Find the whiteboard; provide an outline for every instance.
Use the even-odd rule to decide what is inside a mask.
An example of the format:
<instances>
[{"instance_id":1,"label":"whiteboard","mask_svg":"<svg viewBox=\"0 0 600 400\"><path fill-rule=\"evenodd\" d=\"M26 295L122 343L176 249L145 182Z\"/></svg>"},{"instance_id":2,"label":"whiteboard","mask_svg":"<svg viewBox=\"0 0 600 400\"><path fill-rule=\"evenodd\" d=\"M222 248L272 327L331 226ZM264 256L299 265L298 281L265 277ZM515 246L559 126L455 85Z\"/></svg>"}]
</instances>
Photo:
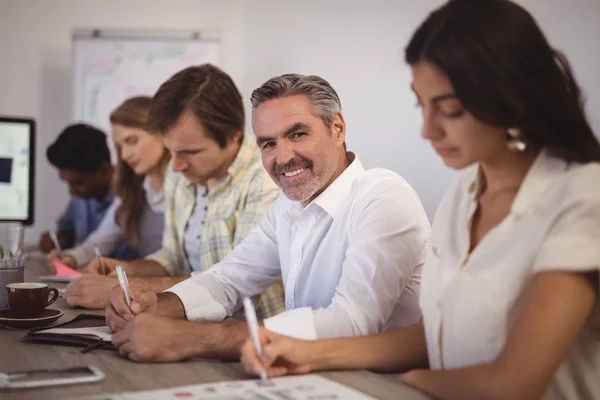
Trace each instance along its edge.
<instances>
[{"instance_id":1,"label":"whiteboard","mask_svg":"<svg viewBox=\"0 0 600 400\"><path fill-rule=\"evenodd\" d=\"M161 84L175 73L189 66L210 63L218 66L220 44L218 40L167 39L163 40L153 39L74 37L73 46L74 112L76 121L87 123L103 130L110 137L110 113L127 98L140 95L153 95ZM115 156L112 138L109 142L112 160L115 161Z\"/></svg>"}]
</instances>

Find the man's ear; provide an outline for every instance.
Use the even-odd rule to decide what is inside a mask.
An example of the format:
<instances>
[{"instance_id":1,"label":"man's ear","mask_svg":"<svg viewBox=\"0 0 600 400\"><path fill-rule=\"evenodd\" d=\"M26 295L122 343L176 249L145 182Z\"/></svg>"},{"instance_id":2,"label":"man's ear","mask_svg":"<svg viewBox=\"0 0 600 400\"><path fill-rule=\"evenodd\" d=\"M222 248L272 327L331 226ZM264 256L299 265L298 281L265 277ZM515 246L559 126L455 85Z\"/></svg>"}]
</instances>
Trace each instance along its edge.
<instances>
[{"instance_id":1,"label":"man's ear","mask_svg":"<svg viewBox=\"0 0 600 400\"><path fill-rule=\"evenodd\" d=\"M342 144L345 142L346 130L345 122L342 113L338 112L332 123L331 128L332 136L336 142Z\"/></svg>"}]
</instances>

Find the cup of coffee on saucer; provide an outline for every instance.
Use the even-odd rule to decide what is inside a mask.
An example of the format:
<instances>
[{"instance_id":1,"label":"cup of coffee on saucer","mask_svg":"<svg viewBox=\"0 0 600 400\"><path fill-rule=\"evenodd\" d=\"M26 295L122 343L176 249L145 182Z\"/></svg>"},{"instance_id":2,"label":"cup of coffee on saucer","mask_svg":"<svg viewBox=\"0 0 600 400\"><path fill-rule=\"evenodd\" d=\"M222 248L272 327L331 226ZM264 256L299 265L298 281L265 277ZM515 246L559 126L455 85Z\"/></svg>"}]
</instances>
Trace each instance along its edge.
<instances>
[{"instance_id":1,"label":"cup of coffee on saucer","mask_svg":"<svg viewBox=\"0 0 600 400\"><path fill-rule=\"evenodd\" d=\"M44 283L13 283L7 285L8 299L11 315L17 318L32 318L39 317L46 308L57 300L59 293L57 289L50 287Z\"/></svg>"},{"instance_id":2,"label":"cup of coffee on saucer","mask_svg":"<svg viewBox=\"0 0 600 400\"><path fill-rule=\"evenodd\" d=\"M46 283L28 282L23 283L11 283L6 286L8 301L10 308L9 310L0 312L0 324L12 327L29 327L43 325L50 323L54 321L64 314L61 310L47 309L47 307L56 301L59 296L59 292L56 288L50 287Z\"/></svg>"}]
</instances>

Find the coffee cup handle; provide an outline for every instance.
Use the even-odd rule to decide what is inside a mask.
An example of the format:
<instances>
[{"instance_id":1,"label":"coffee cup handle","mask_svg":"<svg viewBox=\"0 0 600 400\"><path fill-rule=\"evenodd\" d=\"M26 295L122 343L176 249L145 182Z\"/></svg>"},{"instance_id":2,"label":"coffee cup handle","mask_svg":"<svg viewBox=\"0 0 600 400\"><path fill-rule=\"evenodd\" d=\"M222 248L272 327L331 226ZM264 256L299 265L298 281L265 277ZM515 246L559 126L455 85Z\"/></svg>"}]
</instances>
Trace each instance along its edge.
<instances>
[{"instance_id":1,"label":"coffee cup handle","mask_svg":"<svg viewBox=\"0 0 600 400\"><path fill-rule=\"evenodd\" d=\"M49 290L49 295L50 293L53 295L50 300L47 300L45 306L46 307L52 304L58 299L59 295L58 289L50 287Z\"/></svg>"}]
</instances>

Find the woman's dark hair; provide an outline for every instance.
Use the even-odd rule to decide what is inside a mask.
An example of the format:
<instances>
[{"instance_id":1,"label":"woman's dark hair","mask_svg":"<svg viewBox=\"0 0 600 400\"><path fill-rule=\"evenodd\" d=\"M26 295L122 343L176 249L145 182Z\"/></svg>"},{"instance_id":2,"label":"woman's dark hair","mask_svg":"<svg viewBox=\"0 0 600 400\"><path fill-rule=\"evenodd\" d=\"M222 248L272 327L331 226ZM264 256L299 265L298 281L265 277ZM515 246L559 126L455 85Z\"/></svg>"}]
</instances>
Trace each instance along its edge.
<instances>
[{"instance_id":1,"label":"woman's dark hair","mask_svg":"<svg viewBox=\"0 0 600 400\"><path fill-rule=\"evenodd\" d=\"M432 63L447 75L453 86L457 97L468 111L484 123L503 128L519 128L528 144L534 148L545 148L555 155L569 161L585 162L600 161L600 146L586 118L581 93L568 62L562 54L551 47L532 16L521 7L507 0L451 0L440 8L431 13L415 32L405 51L406 62L412 65L424 60Z\"/></svg>"},{"instance_id":2,"label":"woman's dark hair","mask_svg":"<svg viewBox=\"0 0 600 400\"><path fill-rule=\"evenodd\" d=\"M59 169L71 170L86 173L94 173L98 171L103 164L110 164L110 154L106 140L105 133L94 127L84 124L74 124L65 128L54 142L48 147L46 152L49 162L54 166Z\"/></svg>"},{"instance_id":3,"label":"woman's dark hair","mask_svg":"<svg viewBox=\"0 0 600 400\"><path fill-rule=\"evenodd\" d=\"M120 226L129 245L133 247L137 247L140 234L140 223L145 209L146 197L143 186L144 176L137 176L130 166L122 160L120 148L117 144L117 164L113 182L115 193L121 201L115 213L115 223ZM113 111L110 116L110 123L131 128L144 129L147 121L152 99L146 96L138 96L126 100ZM159 166L164 173L170 159L169 153L165 147Z\"/></svg>"}]
</instances>

